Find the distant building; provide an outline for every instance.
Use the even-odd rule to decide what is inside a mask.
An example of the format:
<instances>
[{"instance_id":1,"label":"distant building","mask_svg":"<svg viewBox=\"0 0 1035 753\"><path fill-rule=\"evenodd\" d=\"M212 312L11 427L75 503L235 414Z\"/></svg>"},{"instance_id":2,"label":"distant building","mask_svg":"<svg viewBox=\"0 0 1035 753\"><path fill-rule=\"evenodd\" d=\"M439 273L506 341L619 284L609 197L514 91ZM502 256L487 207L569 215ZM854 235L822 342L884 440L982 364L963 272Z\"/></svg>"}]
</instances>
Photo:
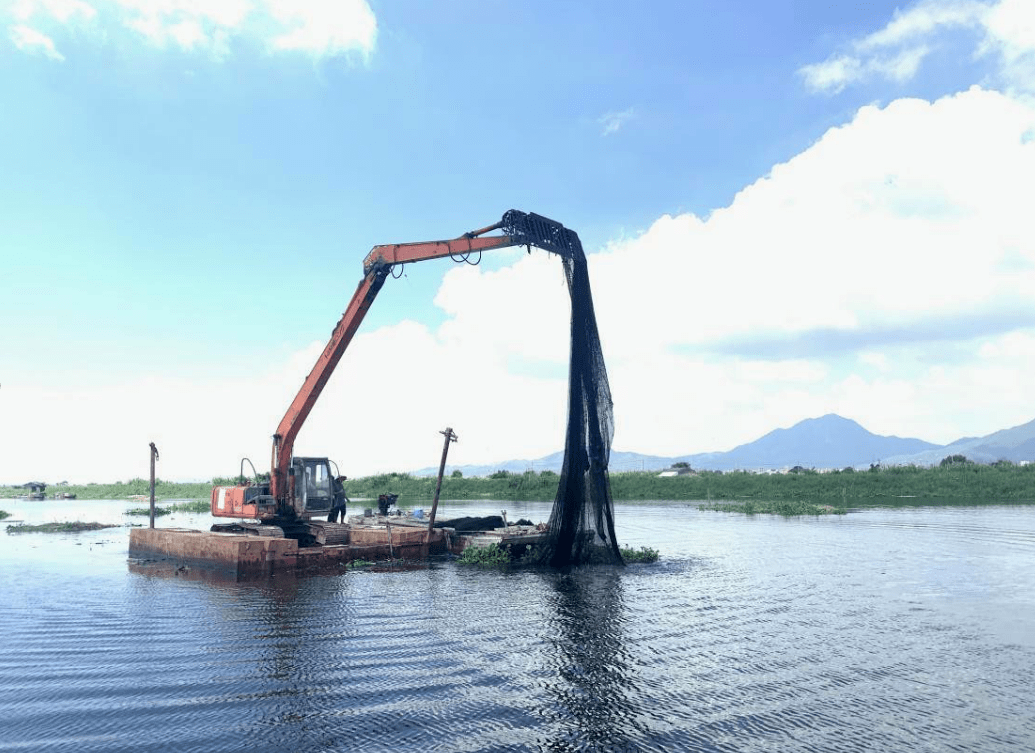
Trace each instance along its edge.
<instances>
[{"instance_id":1,"label":"distant building","mask_svg":"<svg viewBox=\"0 0 1035 753\"><path fill-rule=\"evenodd\" d=\"M692 469L688 464L676 464L658 474L659 477L688 476L698 476L697 472Z\"/></svg>"},{"instance_id":2,"label":"distant building","mask_svg":"<svg viewBox=\"0 0 1035 753\"><path fill-rule=\"evenodd\" d=\"M22 486L28 492L26 496L29 500L41 500L45 499L45 490L47 485L43 482L28 482Z\"/></svg>"}]
</instances>

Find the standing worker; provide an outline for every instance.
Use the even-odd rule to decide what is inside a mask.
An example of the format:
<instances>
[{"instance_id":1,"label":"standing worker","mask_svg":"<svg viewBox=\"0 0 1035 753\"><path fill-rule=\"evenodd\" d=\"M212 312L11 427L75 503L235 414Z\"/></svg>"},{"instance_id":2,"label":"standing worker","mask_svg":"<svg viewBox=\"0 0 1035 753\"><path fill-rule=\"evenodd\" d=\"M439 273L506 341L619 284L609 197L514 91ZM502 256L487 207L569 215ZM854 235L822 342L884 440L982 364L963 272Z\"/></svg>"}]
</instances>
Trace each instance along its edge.
<instances>
[{"instance_id":1,"label":"standing worker","mask_svg":"<svg viewBox=\"0 0 1035 753\"><path fill-rule=\"evenodd\" d=\"M344 475L340 475L334 479L334 496L328 518L328 522L337 522L339 515L343 524L346 518L346 504L350 501L345 493L344 486L344 482L348 477Z\"/></svg>"}]
</instances>

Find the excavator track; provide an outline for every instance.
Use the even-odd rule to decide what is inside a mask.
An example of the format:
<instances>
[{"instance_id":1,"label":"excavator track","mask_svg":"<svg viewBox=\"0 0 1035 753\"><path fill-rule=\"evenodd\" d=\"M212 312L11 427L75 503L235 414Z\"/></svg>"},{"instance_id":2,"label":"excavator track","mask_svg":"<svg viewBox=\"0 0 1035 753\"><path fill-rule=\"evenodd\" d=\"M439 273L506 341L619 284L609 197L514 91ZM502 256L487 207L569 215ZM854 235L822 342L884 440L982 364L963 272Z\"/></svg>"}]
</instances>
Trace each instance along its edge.
<instances>
[{"instance_id":1,"label":"excavator track","mask_svg":"<svg viewBox=\"0 0 1035 753\"><path fill-rule=\"evenodd\" d=\"M259 523L253 523L239 522L241 523L215 524L211 526L210 531L214 532L225 533L244 534L275 538L286 538L284 529L279 526Z\"/></svg>"},{"instance_id":2,"label":"excavator track","mask_svg":"<svg viewBox=\"0 0 1035 753\"><path fill-rule=\"evenodd\" d=\"M351 528L348 524L342 523L334 523L318 521L310 521L309 526L310 532L317 544L324 545L340 545L349 543L349 533Z\"/></svg>"},{"instance_id":3,"label":"excavator track","mask_svg":"<svg viewBox=\"0 0 1035 753\"><path fill-rule=\"evenodd\" d=\"M305 521L296 519L287 520L280 518L268 523L254 523L241 521L236 523L211 525L210 531L215 532L241 534L277 538L288 538L297 540L300 547L311 547L320 544L311 525Z\"/></svg>"}]
</instances>

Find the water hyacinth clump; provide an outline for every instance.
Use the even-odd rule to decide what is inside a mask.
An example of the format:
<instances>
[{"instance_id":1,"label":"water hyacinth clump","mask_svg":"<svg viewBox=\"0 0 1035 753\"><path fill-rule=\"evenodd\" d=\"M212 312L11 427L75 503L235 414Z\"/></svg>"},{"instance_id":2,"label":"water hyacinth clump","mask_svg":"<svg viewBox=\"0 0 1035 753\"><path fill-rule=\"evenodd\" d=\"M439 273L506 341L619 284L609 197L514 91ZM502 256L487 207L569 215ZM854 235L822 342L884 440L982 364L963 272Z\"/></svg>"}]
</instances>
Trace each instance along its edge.
<instances>
[{"instance_id":1,"label":"water hyacinth clump","mask_svg":"<svg viewBox=\"0 0 1035 753\"><path fill-rule=\"evenodd\" d=\"M95 522L67 521L40 524L36 525L26 524L17 524L9 525L6 529L8 533L52 533L73 532L92 531L118 527L114 524L103 524Z\"/></svg>"},{"instance_id":2,"label":"water hyacinth clump","mask_svg":"<svg viewBox=\"0 0 1035 753\"><path fill-rule=\"evenodd\" d=\"M512 566L531 567L542 565L541 552L534 546L513 547L503 544L492 544L485 547L467 547L457 561L460 564L488 567L508 567ZM638 548L626 547L619 548L625 563L652 563L658 561L660 556L659 551L644 545ZM599 557L589 559L588 564L613 564L608 551L602 551Z\"/></svg>"},{"instance_id":3,"label":"water hyacinth clump","mask_svg":"<svg viewBox=\"0 0 1035 753\"><path fill-rule=\"evenodd\" d=\"M504 567L513 563L513 557L509 546L496 544L491 544L484 547L468 546L462 553L456 562L466 565L475 565L483 567Z\"/></svg>"},{"instance_id":4,"label":"water hyacinth clump","mask_svg":"<svg viewBox=\"0 0 1035 753\"><path fill-rule=\"evenodd\" d=\"M808 515L813 516L832 514L844 514L848 511L843 504L822 504L801 500L786 500L782 501L764 500L749 500L741 502L703 504L698 509L713 511L742 513L747 515L760 514L773 514L788 517Z\"/></svg>"}]
</instances>

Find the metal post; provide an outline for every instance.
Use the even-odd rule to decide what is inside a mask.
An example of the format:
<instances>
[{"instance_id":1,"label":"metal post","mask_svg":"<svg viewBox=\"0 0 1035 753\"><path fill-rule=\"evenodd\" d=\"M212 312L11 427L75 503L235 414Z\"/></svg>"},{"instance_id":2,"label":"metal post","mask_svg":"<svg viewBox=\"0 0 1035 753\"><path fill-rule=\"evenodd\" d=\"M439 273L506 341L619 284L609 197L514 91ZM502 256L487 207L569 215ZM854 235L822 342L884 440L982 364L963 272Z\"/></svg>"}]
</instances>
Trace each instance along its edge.
<instances>
[{"instance_id":1,"label":"metal post","mask_svg":"<svg viewBox=\"0 0 1035 753\"><path fill-rule=\"evenodd\" d=\"M440 466L438 476L436 489L434 494L431 512L429 517L428 532L430 535L434 525L447 456L450 443L458 441L458 437L449 426L443 431L438 432L445 436Z\"/></svg>"},{"instance_id":2,"label":"metal post","mask_svg":"<svg viewBox=\"0 0 1035 753\"><path fill-rule=\"evenodd\" d=\"M158 450L155 444L151 441L150 446L150 528L154 529L155 513L155 463L158 458Z\"/></svg>"}]
</instances>

